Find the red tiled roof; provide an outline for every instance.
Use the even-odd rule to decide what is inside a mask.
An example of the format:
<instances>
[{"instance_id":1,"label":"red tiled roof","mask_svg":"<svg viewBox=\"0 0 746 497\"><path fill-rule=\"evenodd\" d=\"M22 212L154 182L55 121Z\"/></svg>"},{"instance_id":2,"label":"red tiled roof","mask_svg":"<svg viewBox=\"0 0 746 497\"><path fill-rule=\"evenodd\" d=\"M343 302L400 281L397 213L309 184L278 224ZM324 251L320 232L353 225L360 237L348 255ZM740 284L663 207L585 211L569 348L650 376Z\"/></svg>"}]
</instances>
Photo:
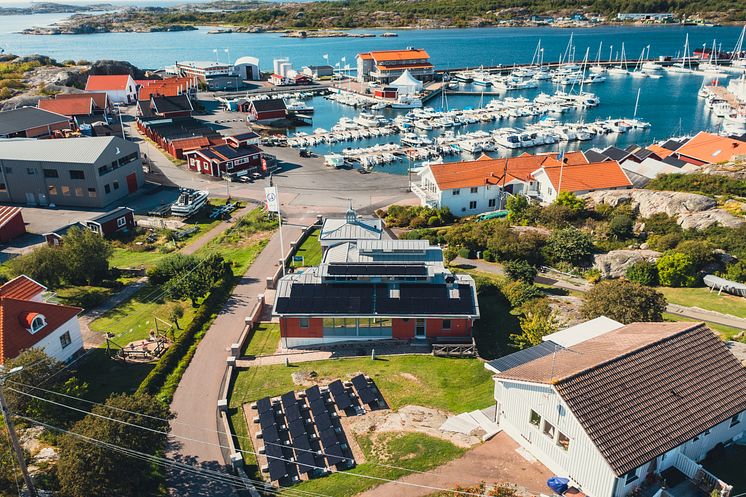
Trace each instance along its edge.
<instances>
[{"instance_id":1,"label":"red tiled roof","mask_svg":"<svg viewBox=\"0 0 746 497\"><path fill-rule=\"evenodd\" d=\"M25 300L3 296L0 300L0 363L4 363L8 359L15 357L22 351L33 347L43 339L53 333L62 325L79 314L83 309L76 307ZM39 314L44 315L47 325L32 335L27 329L34 317Z\"/></svg>"},{"instance_id":2,"label":"red tiled roof","mask_svg":"<svg viewBox=\"0 0 746 497\"><path fill-rule=\"evenodd\" d=\"M73 97L68 97L60 99L43 99L39 100L37 106L38 108L70 117L81 115L88 115L92 114L93 108L93 100L91 96L87 95L76 95Z\"/></svg>"},{"instance_id":3,"label":"red tiled roof","mask_svg":"<svg viewBox=\"0 0 746 497\"><path fill-rule=\"evenodd\" d=\"M130 77L129 75L90 75L88 78L85 90L89 91L126 90Z\"/></svg>"},{"instance_id":4,"label":"red tiled roof","mask_svg":"<svg viewBox=\"0 0 746 497\"><path fill-rule=\"evenodd\" d=\"M191 138L186 138L174 140L171 141L171 145L178 150L188 151L195 150L211 145L210 140L206 137L189 137Z\"/></svg>"},{"instance_id":5,"label":"red tiled roof","mask_svg":"<svg viewBox=\"0 0 746 497\"><path fill-rule=\"evenodd\" d=\"M21 275L9 281L0 287L0 298L5 298L5 297L24 300L30 299L47 290L47 288L25 275Z\"/></svg>"},{"instance_id":6,"label":"red tiled roof","mask_svg":"<svg viewBox=\"0 0 746 497\"><path fill-rule=\"evenodd\" d=\"M88 92L84 93L59 94L54 97L57 100L73 99L78 98L82 96L86 96L90 97L93 101L95 108L103 110L107 107L108 101L108 95L104 92Z\"/></svg>"},{"instance_id":7,"label":"red tiled roof","mask_svg":"<svg viewBox=\"0 0 746 497\"><path fill-rule=\"evenodd\" d=\"M21 207L5 206L0 206L0 228L2 227L10 221L17 215L20 215L21 211Z\"/></svg>"},{"instance_id":8,"label":"red tiled roof","mask_svg":"<svg viewBox=\"0 0 746 497\"><path fill-rule=\"evenodd\" d=\"M544 164L542 169L547 175L555 190L559 187L561 191L572 192L607 189L632 186L631 182L617 161L605 161L596 163L571 165L567 164L565 166Z\"/></svg>"},{"instance_id":9,"label":"red tiled roof","mask_svg":"<svg viewBox=\"0 0 746 497\"><path fill-rule=\"evenodd\" d=\"M423 49L409 49L405 50L394 50L372 51L366 54L358 54L364 59L366 55L378 62L384 62L423 59L429 59L429 54Z\"/></svg>"},{"instance_id":10,"label":"red tiled roof","mask_svg":"<svg viewBox=\"0 0 746 497\"><path fill-rule=\"evenodd\" d=\"M540 168L548 160L552 160L551 156L543 155L527 155L506 159L492 159L487 156L483 156L474 161L433 165L429 166L435 180L440 190L454 189L481 186L487 184L502 184L502 176L507 164L507 175L506 182L513 180L528 181L530 174Z\"/></svg>"},{"instance_id":11,"label":"red tiled roof","mask_svg":"<svg viewBox=\"0 0 746 497\"><path fill-rule=\"evenodd\" d=\"M653 144L646 147L646 148L654 153L662 159L671 155L674 151L668 149L657 144Z\"/></svg>"},{"instance_id":12,"label":"red tiled roof","mask_svg":"<svg viewBox=\"0 0 746 497\"><path fill-rule=\"evenodd\" d=\"M706 164L728 162L736 155L746 155L746 142L705 132L699 132L698 134L675 151L682 156L690 157Z\"/></svg>"}]
</instances>

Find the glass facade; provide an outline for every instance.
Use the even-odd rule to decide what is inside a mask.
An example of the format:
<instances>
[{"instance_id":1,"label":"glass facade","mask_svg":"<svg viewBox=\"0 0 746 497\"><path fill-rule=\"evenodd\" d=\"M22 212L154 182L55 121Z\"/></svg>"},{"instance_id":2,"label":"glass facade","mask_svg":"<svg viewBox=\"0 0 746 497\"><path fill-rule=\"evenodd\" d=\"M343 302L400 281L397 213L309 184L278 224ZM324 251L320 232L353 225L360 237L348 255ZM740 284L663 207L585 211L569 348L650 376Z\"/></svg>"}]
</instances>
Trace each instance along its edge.
<instances>
[{"instance_id":1,"label":"glass facade","mask_svg":"<svg viewBox=\"0 0 746 497\"><path fill-rule=\"evenodd\" d=\"M324 318L323 323L323 332L325 337L367 337L388 338L392 337L392 320L384 318Z\"/></svg>"}]
</instances>

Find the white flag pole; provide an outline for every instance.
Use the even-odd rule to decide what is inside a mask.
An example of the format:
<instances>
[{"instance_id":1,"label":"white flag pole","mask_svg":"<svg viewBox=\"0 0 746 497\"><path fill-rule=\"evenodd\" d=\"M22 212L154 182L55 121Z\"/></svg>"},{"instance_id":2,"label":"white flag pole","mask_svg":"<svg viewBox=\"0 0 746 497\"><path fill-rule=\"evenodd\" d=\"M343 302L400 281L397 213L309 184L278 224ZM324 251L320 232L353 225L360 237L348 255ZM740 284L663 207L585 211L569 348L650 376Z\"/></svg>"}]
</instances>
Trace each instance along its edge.
<instances>
[{"instance_id":1,"label":"white flag pole","mask_svg":"<svg viewBox=\"0 0 746 497\"><path fill-rule=\"evenodd\" d=\"M277 205L278 223L279 235L281 247L281 257L282 274L284 277L286 273L285 262L284 244L282 232L282 217L281 212L279 194L276 186L275 191ZM270 172L270 187L274 187L273 180L273 176Z\"/></svg>"}]
</instances>

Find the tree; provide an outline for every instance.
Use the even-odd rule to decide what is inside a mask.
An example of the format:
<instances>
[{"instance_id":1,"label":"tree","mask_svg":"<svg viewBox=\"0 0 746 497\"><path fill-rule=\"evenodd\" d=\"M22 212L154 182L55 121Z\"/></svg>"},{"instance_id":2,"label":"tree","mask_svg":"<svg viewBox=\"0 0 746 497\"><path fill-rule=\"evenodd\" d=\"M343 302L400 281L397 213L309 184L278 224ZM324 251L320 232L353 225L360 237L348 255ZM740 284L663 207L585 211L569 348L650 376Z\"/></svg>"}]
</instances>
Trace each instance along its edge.
<instances>
[{"instance_id":1,"label":"tree","mask_svg":"<svg viewBox=\"0 0 746 497\"><path fill-rule=\"evenodd\" d=\"M102 236L87 229L74 227L64 236L61 249L67 268L66 280L71 283L78 284L90 284L99 283L110 276L109 261L113 251L111 244Z\"/></svg>"},{"instance_id":2,"label":"tree","mask_svg":"<svg viewBox=\"0 0 746 497\"><path fill-rule=\"evenodd\" d=\"M161 284L165 283L174 277L196 266L200 259L193 255L187 255L179 253L175 253L167 256L160 260L152 267L148 269L147 274L151 284Z\"/></svg>"},{"instance_id":3,"label":"tree","mask_svg":"<svg viewBox=\"0 0 746 497\"><path fill-rule=\"evenodd\" d=\"M177 329L181 329L179 325L178 320L184 316L185 311L183 305L179 302L171 302L166 309L166 313L168 317L169 321L173 323Z\"/></svg>"},{"instance_id":4,"label":"tree","mask_svg":"<svg viewBox=\"0 0 746 497\"><path fill-rule=\"evenodd\" d=\"M528 262L524 260L515 260L513 261L509 261L504 264L504 267L507 274L512 280L521 281L532 284L537 274L536 268Z\"/></svg>"},{"instance_id":5,"label":"tree","mask_svg":"<svg viewBox=\"0 0 746 497\"><path fill-rule=\"evenodd\" d=\"M627 280L639 283L645 286L656 286L658 283L658 271L655 263L645 260L641 260L629 266L625 274Z\"/></svg>"},{"instance_id":6,"label":"tree","mask_svg":"<svg viewBox=\"0 0 746 497\"><path fill-rule=\"evenodd\" d=\"M178 300L189 299L193 306L197 307L197 301L206 295L217 282L231 274L230 264L225 261L219 254L213 254L204 258L195 266L191 268L184 268L181 272L170 279L164 286L167 295L174 300Z\"/></svg>"},{"instance_id":7,"label":"tree","mask_svg":"<svg viewBox=\"0 0 746 497\"><path fill-rule=\"evenodd\" d=\"M700 270L705 267L716 262L716 258L714 254L715 247L709 240L685 240L676 245L676 251L687 255L691 258L694 265L697 270Z\"/></svg>"},{"instance_id":8,"label":"tree","mask_svg":"<svg viewBox=\"0 0 746 497\"><path fill-rule=\"evenodd\" d=\"M521 349L540 344L544 336L555 332L558 328L558 324L556 312L552 309L546 299L538 299L527 302L520 309L521 314L519 318L521 333L517 334L511 334L509 338L514 346Z\"/></svg>"},{"instance_id":9,"label":"tree","mask_svg":"<svg viewBox=\"0 0 746 497\"><path fill-rule=\"evenodd\" d=\"M626 240L632 236L634 223L632 218L625 214L617 214L609 220L608 233L610 239L617 240Z\"/></svg>"},{"instance_id":10,"label":"tree","mask_svg":"<svg viewBox=\"0 0 746 497\"><path fill-rule=\"evenodd\" d=\"M159 480L153 475L151 463L122 453L111 448L94 443L82 437L151 455L159 454L164 448L170 428L168 420L172 417L168 407L152 396L145 394L111 396L104 405L95 405L90 412L98 416L89 415L74 425L70 433L62 437L59 452L58 473L62 494L71 497L90 497L103 496L122 497L134 495L151 495L157 488Z\"/></svg>"},{"instance_id":11,"label":"tree","mask_svg":"<svg viewBox=\"0 0 746 497\"><path fill-rule=\"evenodd\" d=\"M599 283L584 295L580 311L584 319L593 319L600 316L605 316L625 324L643 321L663 321L662 315L666 308L667 303L665 298L660 292L635 282L624 280L607 280Z\"/></svg>"},{"instance_id":12,"label":"tree","mask_svg":"<svg viewBox=\"0 0 746 497\"><path fill-rule=\"evenodd\" d=\"M567 263L576 266L587 260L592 253L593 249L593 242L591 237L583 231L573 227L569 227L553 231L549 237L546 245L544 249L544 253L548 260L553 263Z\"/></svg>"},{"instance_id":13,"label":"tree","mask_svg":"<svg viewBox=\"0 0 746 497\"><path fill-rule=\"evenodd\" d=\"M696 267L693 260L689 255L683 253L672 251L664 253L657 263L659 283L664 286L675 287L694 287L697 283Z\"/></svg>"},{"instance_id":14,"label":"tree","mask_svg":"<svg viewBox=\"0 0 746 497\"><path fill-rule=\"evenodd\" d=\"M568 208L576 215L585 209L585 200L577 197L573 192L564 191L564 192L559 193L554 203L554 204L564 206Z\"/></svg>"},{"instance_id":15,"label":"tree","mask_svg":"<svg viewBox=\"0 0 746 497\"><path fill-rule=\"evenodd\" d=\"M0 426L0 496L8 496L17 495L16 482L21 481L22 477L16 461L16 457L8 442L8 434L4 422Z\"/></svg>"},{"instance_id":16,"label":"tree","mask_svg":"<svg viewBox=\"0 0 746 497\"><path fill-rule=\"evenodd\" d=\"M742 283L746 282L746 261L741 260L727 265L725 273L722 276L725 278Z\"/></svg>"},{"instance_id":17,"label":"tree","mask_svg":"<svg viewBox=\"0 0 746 497\"><path fill-rule=\"evenodd\" d=\"M529 205L528 199L523 195L512 195L507 198L506 207L509 212L508 219L513 222L520 224L524 212L528 209Z\"/></svg>"},{"instance_id":18,"label":"tree","mask_svg":"<svg viewBox=\"0 0 746 497\"><path fill-rule=\"evenodd\" d=\"M7 371L19 366L23 368L7 380L12 388L7 388L5 392L7 402L11 411L17 414L31 417L43 422L58 423L65 423L76 418L77 414L72 411L56 405L33 398L26 394L39 396L39 392L31 387L42 385L47 389L77 397L83 395L88 387L78 381L71 370L66 368L64 364L49 356L42 349L32 348L23 351L17 356L6 361L4 365Z\"/></svg>"},{"instance_id":19,"label":"tree","mask_svg":"<svg viewBox=\"0 0 746 497\"><path fill-rule=\"evenodd\" d=\"M450 247L449 247L444 250L443 251L443 258L446 265L450 265L451 262L457 257L458 253L457 249Z\"/></svg>"},{"instance_id":20,"label":"tree","mask_svg":"<svg viewBox=\"0 0 746 497\"><path fill-rule=\"evenodd\" d=\"M527 283L524 281L519 280L515 281L511 281L501 286L501 291L512 307L520 307L527 302L533 300L543 297L543 293L537 286L532 283Z\"/></svg>"},{"instance_id":21,"label":"tree","mask_svg":"<svg viewBox=\"0 0 746 497\"><path fill-rule=\"evenodd\" d=\"M24 274L52 289L59 288L68 271L63 253L57 248L47 246L43 246L33 250L30 252L10 260L8 264L10 268L11 273L17 276Z\"/></svg>"}]
</instances>

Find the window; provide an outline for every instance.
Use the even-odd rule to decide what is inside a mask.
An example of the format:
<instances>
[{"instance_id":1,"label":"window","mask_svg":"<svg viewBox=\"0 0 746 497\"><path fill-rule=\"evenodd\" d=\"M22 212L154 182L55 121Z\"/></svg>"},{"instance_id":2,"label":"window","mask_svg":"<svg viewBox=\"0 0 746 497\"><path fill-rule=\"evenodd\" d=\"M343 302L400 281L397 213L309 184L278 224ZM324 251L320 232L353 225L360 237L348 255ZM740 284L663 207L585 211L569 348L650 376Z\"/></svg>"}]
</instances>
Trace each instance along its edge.
<instances>
[{"instance_id":1,"label":"window","mask_svg":"<svg viewBox=\"0 0 746 497\"><path fill-rule=\"evenodd\" d=\"M33 168L29 167L28 169L27 167L27 174L30 175L35 175L36 173L36 172L35 168Z\"/></svg>"},{"instance_id":2,"label":"window","mask_svg":"<svg viewBox=\"0 0 746 497\"><path fill-rule=\"evenodd\" d=\"M71 170L69 171L70 179L77 180L81 180L85 179L84 171L80 170Z\"/></svg>"},{"instance_id":3,"label":"window","mask_svg":"<svg viewBox=\"0 0 746 497\"><path fill-rule=\"evenodd\" d=\"M45 327L47 323L45 318L42 314L37 314L32 320L29 331L33 334Z\"/></svg>"},{"instance_id":4,"label":"window","mask_svg":"<svg viewBox=\"0 0 746 497\"><path fill-rule=\"evenodd\" d=\"M530 411L530 416L529 421L531 425L533 425L538 428L540 425L541 421L541 417L538 413L533 410Z\"/></svg>"},{"instance_id":5,"label":"window","mask_svg":"<svg viewBox=\"0 0 746 497\"><path fill-rule=\"evenodd\" d=\"M474 194L478 193L478 187L471 187L470 189L470 193Z\"/></svg>"},{"instance_id":6,"label":"window","mask_svg":"<svg viewBox=\"0 0 746 497\"><path fill-rule=\"evenodd\" d=\"M71 337L69 331L67 331L62 335L60 337L60 342L61 346L63 349L70 345L72 342Z\"/></svg>"},{"instance_id":7,"label":"window","mask_svg":"<svg viewBox=\"0 0 746 497\"><path fill-rule=\"evenodd\" d=\"M473 209L472 210L477 208L477 202L475 201L470 201L469 204L469 209Z\"/></svg>"},{"instance_id":8,"label":"window","mask_svg":"<svg viewBox=\"0 0 746 497\"><path fill-rule=\"evenodd\" d=\"M43 169L43 174L45 178L58 178L59 176L58 171L54 169Z\"/></svg>"},{"instance_id":9,"label":"window","mask_svg":"<svg viewBox=\"0 0 746 497\"><path fill-rule=\"evenodd\" d=\"M113 189L115 190L119 189L119 182L115 180L114 182L113 180L112 186L113 184Z\"/></svg>"},{"instance_id":10,"label":"window","mask_svg":"<svg viewBox=\"0 0 746 497\"><path fill-rule=\"evenodd\" d=\"M0 183L0 192L6 192L7 190L6 184L4 183Z\"/></svg>"},{"instance_id":11,"label":"window","mask_svg":"<svg viewBox=\"0 0 746 497\"><path fill-rule=\"evenodd\" d=\"M4 167L4 172L7 174L11 174L13 171L12 167Z\"/></svg>"},{"instance_id":12,"label":"window","mask_svg":"<svg viewBox=\"0 0 746 497\"><path fill-rule=\"evenodd\" d=\"M495 207L496 205L496 199L489 199L488 204L489 207Z\"/></svg>"},{"instance_id":13,"label":"window","mask_svg":"<svg viewBox=\"0 0 746 497\"><path fill-rule=\"evenodd\" d=\"M104 187L105 193L108 194L111 192L111 188L109 184L105 184Z\"/></svg>"},{"instance_id":14,"label":"window","mask_svg":"<svg viewBox=\"0 0 746 497\"><path fill-rule=\"evenodd\" d=\"M124 216L123 216L117 219L117 227L120 228L126 225L127 223L126 217Z\"/></svg>"},{"instance_id":15,"label":"window","mask_svg":"<svg viewBox=\"0 0 746 497\"><path fill-rule=\"evenodd\" d=\"M309 326L309 319L307 318L300 318L299 320L299 324L300 328L308 328Z\"/></svg>"},{"instance_id":16,"label":"window","mask_svg":"<svg viewBox=\"0 0 746 497\"><path fill-rule=\"evenodd\" d=\"M107 165L103 165L98 168L98 172L100 176L102 176L109 172L109 169Z\"/></svg>"},{"instance_id":17,"label":"window","mask_svg":"<svg viewBox=\"0 0 746 497\"><path fill-rule=\"evenodd\" d=\"M730 421L730 427L733 427L739 424L740 423L739 414L737 414L733 416Z\"/></svg>"},{"instance_id":18,"label":"window","mask_svg":"<svg viewBox=\"0 0 746 497\"><path fill-rule=\"evenodd\" d=\"M83 188L81 187L76 187L75 190L75 196L78 197L82 197L83 195Z\"/></svg>"},{"instance_id":19,"label":"window","mask_svg":"<svg viewBox=\"0 0 746 497\"><path fill-rule=\"evenodd\" d=\"M95 198L97 195L96 188L88 188L88 196L92 198Z\"/></svg>"},{"instance_id":20,"label":"window","mask_svg":"<svg viewBox=\"0 0 746 497\"><path fill-rule=\"evenodd\" d=\"M442 321L442 329L445 330L450 330L451 328L451 321L450 319L446 319Z\"/></svg>"},{"instance_id":21,"label":"window","mask_svg":"<svg viewBox=\"0 0 746 497\"><path fill-rule=\"evenodd\" d=\"M61 188L61 189L63 196L70 196L70 187L68 186L64 186L64 184Z\"/></svg>"},{"instance_id":22,"label":"window","mask_svg":"<svg viewBox=\"0 0 746 497\"><path fill-rule=\"evenodd\" d=\"M51 196L58 196L57 187L53 185L49 185L48 188L48 194Z\"/></svg>"},{"instance_id":23,"label":"window","mask_svg":"<svg viewBox=\"0 0 746 497\"><path fill-rule=\"evenodd\" d=\"M460 191L459 189L455 189L451 191L453 196L457 196L460 195Z\"/></svg>"},{"instance_id":24,"label":"window","mask_svg":"<svg viewBox=\"0 0 746 497\"><path fill-rule=\"evenodd\" d=\"M555 435L555 427L551 424L545 420L544 423L542 433L551 439L554 439Z\"/></svg>"},{"instance_id":25,"label":"window","mask_svg":"<svg viewBox=\"0 0 746 497\"><path fill-rule=\"evenodd\" d=\"M566 451L569 449L570 443L570 439L566 435L559 431L558 435L557 444L562 450Z\"/></svg>"},{"instance_id":26,"label":"window","mask_svg":"<svg viewBox=\"0 0 746 497\"><path fill-rule=\"evenodd\" d=\"M625 481L625 485L628 485L638 479L637 471L637 467L624 475L623 477Z\"/></svg>"}]
</instances>

